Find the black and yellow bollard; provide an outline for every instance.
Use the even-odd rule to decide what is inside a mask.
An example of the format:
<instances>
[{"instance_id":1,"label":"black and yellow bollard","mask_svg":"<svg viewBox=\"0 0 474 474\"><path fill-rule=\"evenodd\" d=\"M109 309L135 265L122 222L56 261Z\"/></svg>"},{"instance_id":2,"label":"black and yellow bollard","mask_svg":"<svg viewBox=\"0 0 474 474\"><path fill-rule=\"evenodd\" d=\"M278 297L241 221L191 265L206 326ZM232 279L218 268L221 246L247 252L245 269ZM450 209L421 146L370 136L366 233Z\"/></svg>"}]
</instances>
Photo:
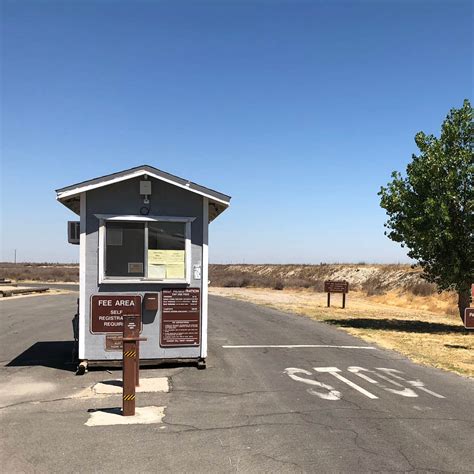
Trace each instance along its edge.
<instances>
[{"instance_id":1,"label":"black and yellow bollard","mask_svg":"<svg viewBox=\"0 0 474 474\"><path fill-rule=\"evenodd\" d=\"M140 327L139 317L131 316L124 316L123 337L123 416L131 416L135 415L135 386L136 388L137 352L136 347L138 342Z\"/></svg>"}]
</instances>

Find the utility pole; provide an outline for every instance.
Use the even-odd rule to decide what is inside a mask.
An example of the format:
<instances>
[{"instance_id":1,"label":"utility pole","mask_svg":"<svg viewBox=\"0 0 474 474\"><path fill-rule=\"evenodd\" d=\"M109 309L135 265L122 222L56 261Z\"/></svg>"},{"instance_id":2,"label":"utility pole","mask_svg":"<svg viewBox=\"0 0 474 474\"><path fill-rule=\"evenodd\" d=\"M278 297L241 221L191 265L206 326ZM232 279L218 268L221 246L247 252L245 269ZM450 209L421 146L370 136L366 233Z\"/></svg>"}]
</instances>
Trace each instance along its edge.
<instances>
[{"instance_id":1,"label":"utility pole","mask_svg":"<svg viewBox=\"0 0 474 474\"><path fill-rule=\"evenodd\" d=\"M16 266L17 260L17 249L14 249L14 262Z\"/></svg>"}]
</instances>

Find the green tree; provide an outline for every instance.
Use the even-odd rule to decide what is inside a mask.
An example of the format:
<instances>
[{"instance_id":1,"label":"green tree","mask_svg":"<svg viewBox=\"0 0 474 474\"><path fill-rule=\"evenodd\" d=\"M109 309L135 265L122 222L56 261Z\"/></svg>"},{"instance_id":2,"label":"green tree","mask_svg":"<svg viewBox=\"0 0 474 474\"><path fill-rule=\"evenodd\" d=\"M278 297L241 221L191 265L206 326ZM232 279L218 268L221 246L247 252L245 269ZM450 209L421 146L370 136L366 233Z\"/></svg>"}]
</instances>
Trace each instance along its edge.
<instances>
[{"instance_id":1,"label":"green tree","mask_svg":"<svg viewBox=\"0 0 474 474\"><path fill-rule=\"evenodd\" d=\"M474 174L472 108L469 101L465 100L461 108L451 110L442 125L440 138L420 132L416 134L415 141L420 151L419 155L414 155L406 170L406 178L398 172L392 172L392 181L380 189L381 207L386 210L388 217L385 234L392 240L400 243L409 250L407 255L416 260L423 270L423 278L438 285L438 290L455 290L458 294L458 303L461 319L463 319L464 309L469 306L471 285L474 281Z\"/></svg>"}]
</instances>

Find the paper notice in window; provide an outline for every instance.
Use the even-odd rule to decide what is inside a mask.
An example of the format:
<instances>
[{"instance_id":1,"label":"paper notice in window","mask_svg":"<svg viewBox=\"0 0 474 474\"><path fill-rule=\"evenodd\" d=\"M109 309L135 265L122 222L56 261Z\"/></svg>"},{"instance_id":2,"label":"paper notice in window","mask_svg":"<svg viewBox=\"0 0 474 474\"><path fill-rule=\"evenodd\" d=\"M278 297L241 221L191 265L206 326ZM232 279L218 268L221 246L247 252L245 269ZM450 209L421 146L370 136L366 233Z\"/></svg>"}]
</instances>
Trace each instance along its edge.
<instances>
[{"instance_id":1,"label":"paper notice in window","mask_svg":"<svg viewBox=\"0 0 474 474\"><path fill-rule=\"evenodd\" d=\"M149 278L170 279L185 279L185 250L148 250L148 274ZM155 272L156 276L152 276L151 272ZM165 274L166 275L160 276L157 274L162 275L164 270Z\"/></svg>"},{"instance_id":2,"label":"paper notice in window","mask_svg":"<svg viewBox=\"0 0 474 474\"><path fill-rule=\"evenodd\" d=\"M151 279L165 279L166 277L166 267L165 265L161 265L149 264L148 267L148 278Z\"/></svg>"},{"instance_id":3,"label":"paper notice in window","mask_svg":"<svg viewBox=\"0 0 474 474\"><path fill-rule=\"evenodd\" d=\"M171 264L167 266L167 268L166 275L167 279L185 279L184 262L180 264Z\"/></svg>"}]
</instances>

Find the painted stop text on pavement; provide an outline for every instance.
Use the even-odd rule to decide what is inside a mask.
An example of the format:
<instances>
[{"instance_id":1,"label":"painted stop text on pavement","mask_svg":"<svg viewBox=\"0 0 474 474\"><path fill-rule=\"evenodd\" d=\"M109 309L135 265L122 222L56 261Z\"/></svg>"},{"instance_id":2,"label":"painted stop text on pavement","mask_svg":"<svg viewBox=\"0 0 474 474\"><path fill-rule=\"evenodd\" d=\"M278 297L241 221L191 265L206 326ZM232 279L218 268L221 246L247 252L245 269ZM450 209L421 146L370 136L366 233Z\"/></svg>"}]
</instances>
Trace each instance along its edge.
<instances>
[{"instance_id":1,"label":"painted stop text on pavement","mask_svg":"<svg viewBox=\"0 0 474 474\"><path fill-rule=\"evenodd\" d=\"M283 371L293 380L312 387L307 389L308 393L314 395L323 400L336 401L343 398L342 392L337 388L332 385L334 379L339 381L338 385L343 384L344 388L349 387L370 399L374 400L379 398L378 394L373 393L360 385L353 380L357 377L365 382L362 383L368 384L395 395L410 398L415 398L419 396L417 390L426 393L436 398L445 398L444 396L427 388L423 382L419 380L410 380L405 377L403 372L399 370L390 368L379 368L371 369L355 366L351 366L347 368L348 375L342 375L342 370L336 367L314 367L313 370L319 375L317 380L314 373L306 369L290 367ZM352 379L347 377L352 376Z\"/></svg>"}]
</instances>

